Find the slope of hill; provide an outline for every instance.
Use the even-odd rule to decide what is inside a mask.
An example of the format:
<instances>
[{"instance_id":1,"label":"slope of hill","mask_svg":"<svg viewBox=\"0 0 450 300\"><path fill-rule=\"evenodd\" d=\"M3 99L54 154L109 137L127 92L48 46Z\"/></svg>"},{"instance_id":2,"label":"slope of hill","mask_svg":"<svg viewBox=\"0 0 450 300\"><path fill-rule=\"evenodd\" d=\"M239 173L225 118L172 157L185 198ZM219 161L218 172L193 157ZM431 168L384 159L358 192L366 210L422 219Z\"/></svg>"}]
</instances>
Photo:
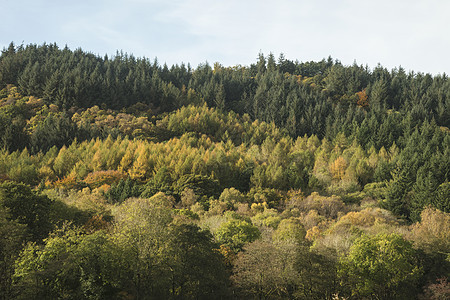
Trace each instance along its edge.
<instances>
[{"instance_id":1,"label":"slope of hill","mask_svg":"<svg viewBox=\"0 0 450 300\"><path fill-rule=\"evenodd\" d=\"M333 59L302 63L263 55L251 66L224 67L219 64L197 66L159 66L157 62L120 53L112 58L96 56L81 50L59 49L56 44L11 46L0 55L0 195L1 277L0 294L8 298L199 298L246 298L251 297L313 299L344 297L368 298L388 296L397 299L445 296L449 271L450 177L450 81L445 75L407 74L401 69L389 71L380 66L373 70L358 65L344 66ZM376 257L386 257L382 264Z\"/></svg>"}]
</instances>

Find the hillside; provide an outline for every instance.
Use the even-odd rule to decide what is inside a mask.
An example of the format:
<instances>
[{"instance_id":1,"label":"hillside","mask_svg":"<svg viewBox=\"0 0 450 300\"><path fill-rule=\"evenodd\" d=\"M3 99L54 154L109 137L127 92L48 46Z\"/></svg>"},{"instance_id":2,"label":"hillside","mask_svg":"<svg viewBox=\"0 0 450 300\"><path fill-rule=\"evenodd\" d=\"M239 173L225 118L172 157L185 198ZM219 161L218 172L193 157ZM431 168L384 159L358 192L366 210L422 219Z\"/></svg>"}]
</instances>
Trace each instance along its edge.
<instances>
[{"instance_id":1,"label":"hillside","mask_svg":"<svg viewBox=\"0 0 450 300\"><path fill-rule=\"evenodd\" d=\"M147 299L160 298L253 298L331 299L382 298L408 299L448 295L450 211L450 80L444 75L406 73L400 68L389 71L380 66L372 70L359 65L346 66L331 58L317 62L299 62L260 54L255 65L228 67L204 64L194 68L188 65L160 66L158 62L121 53L111 58L97 56L81 50L60 49L56 44L11 46L0 55L0 217L2 294L6 298Z\"/></svg>"}]
</instances>

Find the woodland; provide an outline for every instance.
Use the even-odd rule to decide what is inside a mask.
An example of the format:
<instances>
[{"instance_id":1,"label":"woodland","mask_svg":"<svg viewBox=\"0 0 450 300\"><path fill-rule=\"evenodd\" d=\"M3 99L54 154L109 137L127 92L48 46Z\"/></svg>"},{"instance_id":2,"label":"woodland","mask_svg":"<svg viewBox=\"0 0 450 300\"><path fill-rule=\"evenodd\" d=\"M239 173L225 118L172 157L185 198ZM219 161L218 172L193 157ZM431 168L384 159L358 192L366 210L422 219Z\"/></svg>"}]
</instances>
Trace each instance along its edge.
<instances>
[{"instance_id":1,"label":"woodland","mask_svg":"<svg viewBox=\"0 0 450 300\"><path fill-rule=\"evenodd\" d=\"M206 62L194 68L188 64L162 65L157 61L118 52L111 58L52 44L11 45L0 54L0 299L394 299L450 299L450 291L450 80L448 75L407 72L401 67L389 70L379 65L373 69L359 64L346 65L330 57L317 62L302 62L260 53L252 65L227 67Z\"/></svg>"}]
</instances>

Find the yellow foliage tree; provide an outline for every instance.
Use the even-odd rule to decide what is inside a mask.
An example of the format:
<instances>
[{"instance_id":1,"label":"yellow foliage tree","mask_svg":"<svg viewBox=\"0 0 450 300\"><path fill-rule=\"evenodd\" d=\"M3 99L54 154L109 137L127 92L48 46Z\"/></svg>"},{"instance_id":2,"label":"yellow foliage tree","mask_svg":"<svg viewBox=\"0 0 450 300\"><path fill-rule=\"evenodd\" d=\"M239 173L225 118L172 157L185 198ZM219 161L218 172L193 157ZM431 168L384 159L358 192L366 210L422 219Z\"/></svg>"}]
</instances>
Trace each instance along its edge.
<instances>
[{"instance_id":1,"label":"yellow foliage tree","mask_svg":"<svg viewBox=\"0 0 450 300\"><path fill-rule=\"evenodd\" d=\"M341 180L344 178L345 173L347 166L347 161L341 156L340 156L331 164L330 169L330 171L334 179Z\"/></svg>"}]
</instances>

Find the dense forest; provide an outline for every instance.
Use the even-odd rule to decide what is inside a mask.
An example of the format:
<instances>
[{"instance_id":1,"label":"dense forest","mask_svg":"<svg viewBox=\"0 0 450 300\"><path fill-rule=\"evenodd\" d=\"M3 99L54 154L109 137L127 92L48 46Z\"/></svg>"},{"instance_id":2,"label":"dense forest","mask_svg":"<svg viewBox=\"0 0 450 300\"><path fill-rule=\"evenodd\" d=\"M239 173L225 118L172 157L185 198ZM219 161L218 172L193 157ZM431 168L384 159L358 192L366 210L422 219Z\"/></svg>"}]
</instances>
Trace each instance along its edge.
<instances>
[{"instance_id":1,"label":"dense forest","mask_svg":"<svg viewBox=\"0 0 450 300\"><path fill-rule=\"evenodd\" d=\"M450 93L450 79L446 76L407 72L401 68L388 70L379 65L373 69L355 64L347 66L330 57L318 62L301 62L259 53L253 65L226 67L216 64L161 66L156 59L139 58L119 52L114 57L103 57L78 49L60 48L55 44L9 45L0 55L0 299L450 299Z\"/></svg>"}]
</instances>

